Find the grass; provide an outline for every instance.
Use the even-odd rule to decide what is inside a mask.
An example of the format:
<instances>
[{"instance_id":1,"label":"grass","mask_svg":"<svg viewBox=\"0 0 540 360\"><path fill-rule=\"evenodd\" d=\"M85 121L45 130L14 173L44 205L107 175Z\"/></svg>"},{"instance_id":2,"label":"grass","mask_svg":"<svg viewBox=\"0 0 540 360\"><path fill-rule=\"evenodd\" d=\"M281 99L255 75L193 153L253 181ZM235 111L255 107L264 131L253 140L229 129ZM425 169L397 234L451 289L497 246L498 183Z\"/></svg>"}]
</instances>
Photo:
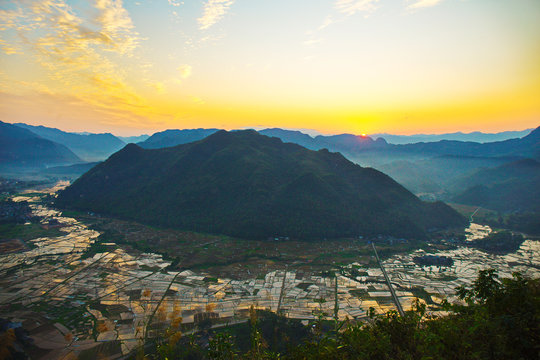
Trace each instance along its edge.
<instances>
[{"instance_id":1,"label":"grass","mask_svg":"<svg viewBox=\"0 0 540 360\"><path fill-rule=\"evenodd\" d=\"M42 228L40 224L35 224L33 223L28 225L8 223L9 224L0 224L0 239L19 239L25 241L42 237L56 237L61 236L66 234L62 232L57 228L46 229Z\"/></svg>"}]
</instances>

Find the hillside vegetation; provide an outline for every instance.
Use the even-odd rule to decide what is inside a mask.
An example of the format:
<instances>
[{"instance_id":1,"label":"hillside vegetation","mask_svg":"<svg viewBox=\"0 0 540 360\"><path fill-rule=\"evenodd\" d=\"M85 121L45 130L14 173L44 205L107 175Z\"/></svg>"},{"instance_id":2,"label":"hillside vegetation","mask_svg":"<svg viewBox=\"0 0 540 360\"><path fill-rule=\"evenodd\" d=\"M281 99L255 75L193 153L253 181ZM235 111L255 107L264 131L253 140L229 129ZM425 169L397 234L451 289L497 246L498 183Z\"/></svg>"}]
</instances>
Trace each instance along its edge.
<instances>
[{"instance_id":1,"label":"hillside vegetation","mask_svg":"<svg viewBox=\"0 0 540 360\"><path fill-rule=\"evenodd\" d=\"M144 223L203 232L223 234L244 238L264 239L279 236L301 239L317 239L382 234L406 237L424 237L428 229L464 225L465 219L443 203L424 203L389 177L378 171L353 164L338 153L332 153L325 150L313 151L250 131L229 132L220 131L200 141L165 149L145 150L132 143L85 174L59 195L57 204L62 207L86 210L140 221Z\"/></svg>"}]
</instances>

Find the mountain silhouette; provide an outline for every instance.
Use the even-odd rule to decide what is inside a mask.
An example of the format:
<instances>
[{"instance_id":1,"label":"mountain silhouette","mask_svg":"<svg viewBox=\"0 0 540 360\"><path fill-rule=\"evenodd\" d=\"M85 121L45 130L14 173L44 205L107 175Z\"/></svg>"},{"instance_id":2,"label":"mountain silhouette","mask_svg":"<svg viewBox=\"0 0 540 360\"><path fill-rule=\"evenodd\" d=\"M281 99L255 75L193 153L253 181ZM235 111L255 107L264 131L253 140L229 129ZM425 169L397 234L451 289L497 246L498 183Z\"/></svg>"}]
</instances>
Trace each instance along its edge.
<instances>
[{"instance_id":1,"label":"mountain silhouette","mask_svg":"<svg viewBox=\"0 0 540 360\"><path fill-rule=\"evenodd\" d=\"M104 160L113 153L119 150L125 146L124 142L115 136L109 133L97 134L80 134L67 132L54 128L42 126L33 126L22 123L18 123L13 124L31 131L41 137L66 146L79 157L87 161L95 161Z\"/></svg>"},{"instance_id":2,"label":"mountain silhouette","mask_svg":"<svg viewBox=\"0 0 540 360\"><path fill-rule=\"evenodd\" d=\"M444 203L424 203L389 177L379 171L354 164L338 153L332 153L327 150L313 151L300 146L262 135L252 130L231 132L219 131L200 141L161 149L144 149L131 143L104 162L96 166L59 194L57 201L58 206L97 212L156 225L256 239L279 236L301 239L319 239L381 234L417 238L424 237L428 229L463 225L465 220Z\"/></svg>"},{"instance_id":3,"label":"mountain silhouette","mask_svg":"<svg viewBox=\"0 0 540 360\"><path fill-rule=\"evenodd\" d=\"M28 130L6 123L0 121L0 167L4 168L41 168L49 166L70 164L83 162L82 160L65 146L43 138Z\"/></svg>"}]
</instances>

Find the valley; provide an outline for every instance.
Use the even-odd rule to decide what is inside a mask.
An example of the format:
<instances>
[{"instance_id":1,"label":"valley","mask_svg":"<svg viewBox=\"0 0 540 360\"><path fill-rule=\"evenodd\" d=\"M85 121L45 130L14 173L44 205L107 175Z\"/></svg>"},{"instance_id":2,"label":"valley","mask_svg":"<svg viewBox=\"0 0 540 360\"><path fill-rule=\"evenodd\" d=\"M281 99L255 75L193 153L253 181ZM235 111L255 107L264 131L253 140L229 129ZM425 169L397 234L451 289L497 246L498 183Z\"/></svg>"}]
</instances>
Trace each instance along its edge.
<instances>
[{"instance_id":1,"label":"valley","mask_svg":"<svg viewBox=\"0 0 540 360\"><path fill-rule=\"evenodd\" d=\"M250 307L270 310L307 323L321 317L327 319L366 319L369 309L381 314L396 308L371 248L370 241L374 241L401 305L408 310L416 296L426 303L433 315L441 310L439 305L444 298L455 302L456 286L472 284L480 269L497 268L502 276L508 276L515 270L533 278L540 276L540 241L527 236L518 251L504 255L493 255L465 246L453 244L458 234L438 234L426 242L400 244L396 239L386 238L333 240L324 242L303 242L280 239L257 241L155 228L135 223L80 213L62 213L51 208L48 198L67 184L63 183L52 189L31 190L13 197L13 201L28 201L32 211L42 225L57 224L62 235L25 240L32 250L0 254L0 285L3 290L0 296L0 317L8 315L21 322L35 340L35 354L59 357L74 354L91 357L98 353L116 356L132 352L147 338L158 336L172 325L187 333L195 329L207 318L213 327L247 321ZM412 259L427 254L454 259L452 266L419 266ZM464 234L463 244L491 233L490 227L472 224Z\"/></svg>"}]
</instances>

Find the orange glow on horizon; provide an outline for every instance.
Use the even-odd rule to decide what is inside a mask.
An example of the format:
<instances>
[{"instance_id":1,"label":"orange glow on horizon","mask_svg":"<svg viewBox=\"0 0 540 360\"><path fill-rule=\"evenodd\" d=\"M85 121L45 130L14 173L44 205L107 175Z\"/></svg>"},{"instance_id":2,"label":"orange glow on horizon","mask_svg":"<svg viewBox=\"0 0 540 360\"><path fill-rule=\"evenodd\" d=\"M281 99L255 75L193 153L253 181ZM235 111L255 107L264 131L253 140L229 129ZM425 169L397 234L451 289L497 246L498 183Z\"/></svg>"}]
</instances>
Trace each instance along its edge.
<instances>
[{"instance_id":1,"label":"orange glow on horizon","mask_svg":"<svg viewBox=\"0 0 540 360\"><path fill-rule=\"evenodd\" d=\"M309 0L298 0L293 7L277 3L248 6L235 1L217 13L200 2L191 4L164 2L150 5L144 2L108 1L87 4L66 0L47 1L6 1L1 10L5 20L0 30L0 120L7 122L21 122L58 128L68 131L111 132L118 135L136 135L169 129L202 128L235 129L253 127L312 129L324 134L354 133L363 135L381 133L402 134L521 130L540 126L540 1L507 2L494 6L488 2L437 1L413 11L401 2L387 2L369 10L354 7L347 13L340 13L333 0L322 1L306 19L298 16L306 6L313 7Z\"/></svg>"}]
</instances>

